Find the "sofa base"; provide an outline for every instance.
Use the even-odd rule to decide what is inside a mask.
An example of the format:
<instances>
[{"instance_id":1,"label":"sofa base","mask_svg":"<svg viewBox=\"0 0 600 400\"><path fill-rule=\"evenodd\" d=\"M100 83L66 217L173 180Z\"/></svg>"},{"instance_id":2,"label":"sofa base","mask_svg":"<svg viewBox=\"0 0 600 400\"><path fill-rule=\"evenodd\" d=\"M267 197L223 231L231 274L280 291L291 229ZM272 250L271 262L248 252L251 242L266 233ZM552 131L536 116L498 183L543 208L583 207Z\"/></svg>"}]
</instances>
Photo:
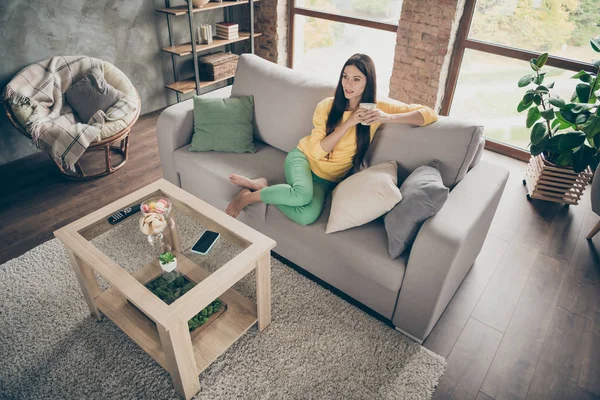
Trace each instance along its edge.
<instances>
[{"instance_id":1,"label":"sofa base","mask_svg":"<svg viewBox=\"0 0 600 400\"><path fill-rule=\"evenodd\" d=\"M397 327L394 327L396 331L397 331L408 337L419 344L423 344L424 340L419 339L415 337L401 329Z\"/></svg>"},{"instance_id":2,"label":"sofa base","mask_svg":"<svg viewBox=\"0 0 600 400\"><path fill-rule=\"evenodd\" d=\"M392 323L391 319L386 317L339 289L315 275L276 252L272 251L270 255L298 273L316 283L320 286L328 290L337 296L363 311L391 328L395 329L395 327Z\"/></svg>"}]
</instances>

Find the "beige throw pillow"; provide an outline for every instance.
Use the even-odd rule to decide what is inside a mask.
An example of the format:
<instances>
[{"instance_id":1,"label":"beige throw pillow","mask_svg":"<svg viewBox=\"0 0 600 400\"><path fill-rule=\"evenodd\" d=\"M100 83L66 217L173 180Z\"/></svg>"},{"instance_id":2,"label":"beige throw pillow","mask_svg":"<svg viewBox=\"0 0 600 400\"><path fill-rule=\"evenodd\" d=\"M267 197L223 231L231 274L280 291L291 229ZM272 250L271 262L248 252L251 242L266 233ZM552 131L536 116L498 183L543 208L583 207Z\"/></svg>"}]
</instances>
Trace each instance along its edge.
<instances>
[{"instance_id":1,"label":"beige throw pillow","mask_svg":"<svg viewBox=\"0 0 600 400\"><path fill-rule=\"evenodd\" d=\"M403 198L397 185L397 161L389 161L366 169L342 181L333 192L331 211L327 226L326 233L331 233L347 229L365 224L377 218L391 210Z\"/></svg>"}]
</instances>

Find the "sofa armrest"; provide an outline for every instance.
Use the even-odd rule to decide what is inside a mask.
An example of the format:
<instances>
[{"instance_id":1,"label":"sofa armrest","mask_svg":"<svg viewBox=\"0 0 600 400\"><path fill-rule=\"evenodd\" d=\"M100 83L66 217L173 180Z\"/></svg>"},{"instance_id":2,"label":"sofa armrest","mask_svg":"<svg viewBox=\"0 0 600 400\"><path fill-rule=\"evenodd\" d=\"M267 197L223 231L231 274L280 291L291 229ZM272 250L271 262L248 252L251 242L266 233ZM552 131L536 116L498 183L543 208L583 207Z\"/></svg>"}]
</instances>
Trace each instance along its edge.
<instances>
[{"instance_id":1,"label":"sofa armrest","mask_svg":"<svg viewBox=\"0 0 600 400\"><path fill-rule=\"evenodd\" d=\"M482 247L506 184L509 173L505 168L483 161L475 166L455 187L450 193L447 201L438 213L423 224L410 251L406 272L403 280L392 321L397 329L421 342L427 337L473 264Z\"/></svg>"},{"instance_id":2,"label":"sofa armrest","mask_svg":"<svg viewBox=\"0 0 600 400\"><path fill-rule=\"evenodd\" d=\"M174 151L190 143L193 132L193 99L189 99L166 108L160 115L157 121L156 127L160 158L164 178L177 186L181 186L179 176L175 168L173 156ZM230 97L231 91L231 86L227 86L200 96L204 98L226 98Z\"/></svg>"}]
</instances>

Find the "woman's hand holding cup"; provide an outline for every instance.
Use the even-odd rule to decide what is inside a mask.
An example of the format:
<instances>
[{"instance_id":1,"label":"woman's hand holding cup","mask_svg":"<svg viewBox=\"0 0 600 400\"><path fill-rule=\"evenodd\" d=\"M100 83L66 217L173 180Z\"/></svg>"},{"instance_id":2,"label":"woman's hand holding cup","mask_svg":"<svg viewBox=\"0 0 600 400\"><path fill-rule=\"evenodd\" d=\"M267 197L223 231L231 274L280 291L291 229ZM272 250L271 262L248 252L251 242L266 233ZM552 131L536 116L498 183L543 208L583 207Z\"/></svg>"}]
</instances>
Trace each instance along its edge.
<instances>
[{"instance_id":1,"label":"woman's hand holding cup","mask_svg":"<svg viewBox=\"0 0 600 400\"><path fill-rule=\"evenodd\" d=\"M378 109L376 103L360 103L358 111L361 118L361 125L370 125L381 120L384 113Z\"/></svg>"},{"instance_id":2,"label":"woman's hand holding cup","mask_svg":"<svg viewBox=\"0 0 600 400\"><path fill-rule=\"evenodd\" d=\"M347 123L351 125L349 126L354 126L360 123L362 123L363 118L362 117L362 113L365 111L358 108L351 115L347 121Z\"/></svg>"}]
</instances>

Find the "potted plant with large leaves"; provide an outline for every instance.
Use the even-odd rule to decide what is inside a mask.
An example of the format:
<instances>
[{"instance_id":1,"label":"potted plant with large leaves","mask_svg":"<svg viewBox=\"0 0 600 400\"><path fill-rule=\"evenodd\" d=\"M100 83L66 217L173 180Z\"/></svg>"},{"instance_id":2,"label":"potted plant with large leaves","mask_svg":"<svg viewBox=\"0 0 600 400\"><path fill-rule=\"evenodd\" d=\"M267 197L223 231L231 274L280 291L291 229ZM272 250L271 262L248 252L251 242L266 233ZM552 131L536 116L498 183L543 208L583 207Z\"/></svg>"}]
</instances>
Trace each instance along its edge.
<instances>
[{"instance_id":1,"label":"potted plant with large leaves","mask_svg":"<svg viewBox=\"0 0 600 400\"><path fill-rule=\"evenodd\" d=\"M594 60L595 73L582 70L571 78L580 80L569 102L551 93L555 83L544 83L546 72L542 71L549 54L545 53L529 61L533 73L522 77L518 83L519 87L534 86L527 90L517 108L519 112L527 111L526 127L531 128L530 143L530 152L532 156L523 182L528 188L527 199L534 198L568 204L577 204L587 184L591 181L592 173L600 162L600 60ZM600 53L600 36L589 40L593 50Z\"/></svg>"}]
</instances>

